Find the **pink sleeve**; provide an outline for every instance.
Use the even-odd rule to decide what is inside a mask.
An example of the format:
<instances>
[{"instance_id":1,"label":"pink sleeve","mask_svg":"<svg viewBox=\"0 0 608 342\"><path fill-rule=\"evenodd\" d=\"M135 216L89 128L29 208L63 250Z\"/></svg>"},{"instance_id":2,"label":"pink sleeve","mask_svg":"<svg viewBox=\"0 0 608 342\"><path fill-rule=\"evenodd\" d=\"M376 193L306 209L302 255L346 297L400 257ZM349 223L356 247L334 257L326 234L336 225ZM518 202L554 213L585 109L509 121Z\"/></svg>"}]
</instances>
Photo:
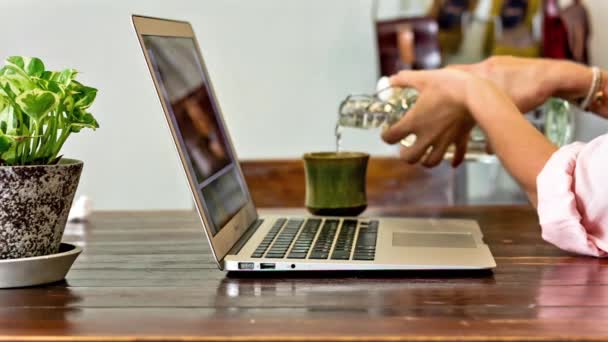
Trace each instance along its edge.
<instances>
[{"instance_id":1,"label":"pink sleeve","mask_svg":"<svg viewBox=\"0 0 608 342\"><path fill-rule=\"evenodd\" d=\"M598 257L608 257L608 135L603 135L586 144L577 142L563 147L553 154L537 178L538 210L543 239L566 251Z\"/></svg>"}]
</instances>

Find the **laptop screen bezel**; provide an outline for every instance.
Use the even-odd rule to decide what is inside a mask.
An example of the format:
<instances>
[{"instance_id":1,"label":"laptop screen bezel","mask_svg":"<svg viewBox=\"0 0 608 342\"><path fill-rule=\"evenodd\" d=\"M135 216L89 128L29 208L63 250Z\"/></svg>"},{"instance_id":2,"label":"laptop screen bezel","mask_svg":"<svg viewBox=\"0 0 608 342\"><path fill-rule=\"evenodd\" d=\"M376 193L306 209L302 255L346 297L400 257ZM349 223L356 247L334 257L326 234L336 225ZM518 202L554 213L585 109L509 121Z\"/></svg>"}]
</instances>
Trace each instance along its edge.
<instances>
[{"instance_id":1,"label":"laptop screen bezel","mask_svg":"<svg viewBox=\"0 0 608 342\"><path fill-rule=\"evenodd\" d=\"M221 269L222 267L222 260L246 231L249 226L258 218L257 212L244 178L231 137L223 117L223 113L215 95L215 91L204 62L201 50L191 25L187 22L133 15L132 20L149 70L155 86L167 122L193 197L196 210L204 228L215 259ZM246 198L246 202L228 222L218 229L217 233L213 235L211 218L206 215L202 198L197 188L198 183L195 176L191 171L186 154L179 141L177 131L170 114L169 105L162 94L159 80L153 64L144 43L144 37L147 35L169 37L188 38L192 39L199 59L203 75L207 82L211 97L216 103L219 123L224 129L228 147L232 156L234 156L234 165L238 175L242 181Z\"/></svg>"}]
</instances>

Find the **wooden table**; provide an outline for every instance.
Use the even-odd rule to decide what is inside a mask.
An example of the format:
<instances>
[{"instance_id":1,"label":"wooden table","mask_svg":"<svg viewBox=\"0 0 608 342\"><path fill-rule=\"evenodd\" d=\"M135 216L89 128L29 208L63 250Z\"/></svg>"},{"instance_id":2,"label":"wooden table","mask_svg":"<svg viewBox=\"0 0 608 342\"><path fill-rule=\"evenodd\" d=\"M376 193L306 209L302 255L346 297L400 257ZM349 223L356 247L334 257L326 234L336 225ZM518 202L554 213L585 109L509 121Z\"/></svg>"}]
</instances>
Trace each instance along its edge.
<instances>
[{"instance_id":1,"label":"wooden table","mask_svg":"<svg viewBox=\"0 0 608 342\"><path fill-rule=\"evenodd\" d=\"M473 218L478 220L499 266L494 272L423 272L355 274L318 274L236 277L227 275L216 268L198 222L191 212L96 213L89 224L70 224L65 239L82 245L85 251L78 259L65 282L37 288L0 290L0 340L57 341L166 341L173 340L194 341L245 340L266 341L283 340L346 341L447 340L451 341L508 340L608 340L608 261L570 256L541 241L535 212L527 206L504 207L418 208L396 208L370 209L367 214Z\"/></svg>"}]
</instances>

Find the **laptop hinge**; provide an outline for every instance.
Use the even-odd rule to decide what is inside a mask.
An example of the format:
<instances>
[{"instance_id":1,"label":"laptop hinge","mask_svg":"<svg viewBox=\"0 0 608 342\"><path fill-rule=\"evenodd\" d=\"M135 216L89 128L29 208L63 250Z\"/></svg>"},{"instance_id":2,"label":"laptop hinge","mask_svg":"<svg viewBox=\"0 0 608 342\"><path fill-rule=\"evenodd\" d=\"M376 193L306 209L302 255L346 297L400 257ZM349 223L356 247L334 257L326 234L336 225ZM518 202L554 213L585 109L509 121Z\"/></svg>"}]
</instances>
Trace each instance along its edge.
<instances>
[{"instance_id":1,"label":"laptop hinge","mask_svg":"<svg viewBox=\"0 0 608 342\"><path fill-rule=\"evenodd\" d=\"M237 255L240 251L242 248L256 231L260 227L264 220L262 219L256 219L247 229L244 233L237 241L234 245L228 252L226 255Z\"/></svg>"}]
</instances>

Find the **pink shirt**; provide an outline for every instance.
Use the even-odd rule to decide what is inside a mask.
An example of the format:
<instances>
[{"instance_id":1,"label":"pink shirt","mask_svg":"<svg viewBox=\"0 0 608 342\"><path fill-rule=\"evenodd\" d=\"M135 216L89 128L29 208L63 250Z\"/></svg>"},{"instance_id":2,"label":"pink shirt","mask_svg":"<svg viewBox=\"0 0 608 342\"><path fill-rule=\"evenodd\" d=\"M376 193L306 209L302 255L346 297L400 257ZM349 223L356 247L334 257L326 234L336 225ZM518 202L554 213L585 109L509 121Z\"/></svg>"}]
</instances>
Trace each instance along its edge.
<instances>
[{"instance_id":1,"label":"pink shirt","mask_svg":"<svg viewBox=\"0 0 608 342\"><path fill-rule=\"evenodd\" d=\"M553 154L537 178L538 210L543 239L566 251L598 257L608 257L608 134L599 137L586 144L578 142L563 147Z\"/></svg>"}]
</instances>

